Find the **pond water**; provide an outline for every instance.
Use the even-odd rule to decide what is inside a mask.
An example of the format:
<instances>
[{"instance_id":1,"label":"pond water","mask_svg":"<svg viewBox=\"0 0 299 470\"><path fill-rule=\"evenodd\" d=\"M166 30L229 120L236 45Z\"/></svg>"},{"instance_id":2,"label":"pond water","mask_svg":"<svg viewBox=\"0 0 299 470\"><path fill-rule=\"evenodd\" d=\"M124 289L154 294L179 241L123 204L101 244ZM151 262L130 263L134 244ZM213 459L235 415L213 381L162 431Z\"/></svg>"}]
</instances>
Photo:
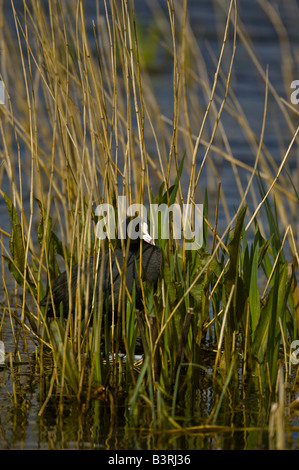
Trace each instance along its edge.
<instances>
[{"instance_id":1,"label":"pond water","mask_svg":"<svg viewBox=\"0 0 299 470\"><path fill-rule=\"evenodd\" d=\"M212 411L217 393L207 375L199 372L197 383L190 384L180 416L187 430L183 432L165 428L163 432L156 432L148 426L147 407L141 410L136 423L128 418L126 394L110 392L85 403L78 404L76 400L64 397L51 400L40 417L39 412L45 401L43 387L48 388L46 371L41 372L33 357L35 346L30 346L32 356L28 357L21 338L18 344L20 353L12 368L4 366L0 369L0 449L183 449L188 450L211 449L267 449L271 446L268 429L271 397L259 396L258 385L252 384L246 389L236 389L233 396L225 397L216 428L205 427L206 420ZM261 5L264 1L240 0L238 4L238 14L251 40L262 69L269 68L269 80L280 96L290 103L291 81L297 78L298 68L285 77L283 63L284 49L288 44L281 42L281 38ZM259 137L262 125L265 87L242 42L238 39L231 86L253 130ZM211 51L218 57L225 23L225 15L219 1L203 0L189 0L188 5L191 26L203 54L211 81L216 70ZM266 124L264 141L278 165L292 137L290 130L285 121L277 112L272 94L269 95L269 118ZM297 1L271 1L274 11L279 11L282 23L286 29L292 56L298 60L299 27L299 6ZM169 119L172 115L173 92L169 84L172 80L172 64L168 63L159 71L155 70L152 77L152 84L163 115ZM256 155L228 113L224 112L221 119L230 143L232 154L246 164L253 165ZM231 166L217 160L215 156L218 175L227 198L228 209L232 215L240 197ZM288 421L289 429L286 444L287 448L298 448L298 435L299 425L297 413L293 412ZM14 353L16 347L8 318L1 327L6 352ZM146 2L135 1L136 14L145 29L149 24L150 10ZM1 227L9 231L10 223L5 202L0 197L0 211ZM295 178L299 168L299 155L296 148L291 155L288 163L290 172ZM218 182L211 174L204 172L203 179L211 194L216 194ZM95 2L86 2L86 21L92 35L91 21L95 16ZM4 2L5 19L13 26L10 2ZM4 178L0 183L3 191L8 193L7 182ZM247 182L247 172L240 172L242 183ZM14 0L15 8L22 10L22 1ZM4 297L4 286L0 285L0 302ZM289 400L295 399L296 391L291 392ZM221 212L220 220L225 221L225 215ZM24 205L28 204L25 193ZM159 2L165 8L166 2ZM194 129L195 135L200 129Z\"/></svg>"},{"instance_id":2,"label":"pond water","mask_svg":"<svg viewBox=\"0 0 299 470\"><path fill-rule=\"evenodd\" d=\"M104 391L98 391L88 402L83 398L80 403L72 395L62 396L54 393L44 409L43 408L49 388L50 374L50 367L41 374L38 366L31 357L30 361L24 356L11 367L0 368L0 449L23 449L58 450L62 449L135 450L228 450L265 450L274 447L274 441L269 438L269 416L271 405L271 397L261 395L253 384L243 387L230 387L229 394L224 399L216 425L206 422L212 412L216 398L221 392L221 383L217 388L207 372L200 371L184 392L185 396L177 399L180 404L175 416L176 422L182 425L181 430L172 427L167 417L171 415L171 403L165 407L156 430L153 426L150 407L145 405L138 408L138 416L130 417L128 399L128 395L123 391L111 388ZM285 445L289 450L298 448L298 417L293 413L286 423L287 435ZM206 364L203 356L202 364Z\"/></svg>"}]
</instances>

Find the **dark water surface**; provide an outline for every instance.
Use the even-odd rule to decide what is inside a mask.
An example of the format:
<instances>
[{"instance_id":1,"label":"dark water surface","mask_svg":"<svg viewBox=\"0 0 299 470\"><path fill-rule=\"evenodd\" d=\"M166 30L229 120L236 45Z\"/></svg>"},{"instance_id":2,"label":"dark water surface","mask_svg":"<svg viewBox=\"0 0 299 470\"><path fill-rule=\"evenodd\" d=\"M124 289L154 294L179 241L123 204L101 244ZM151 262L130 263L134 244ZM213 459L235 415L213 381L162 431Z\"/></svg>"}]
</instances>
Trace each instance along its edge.
<instances>
[{"instance_id":1,"label":"dark water surface","mask_svg":"<svg viewBox=\"0 0 299 470\"><path fill-rule=\"evenodd\" d=\"M73 400L64 398L61 415L55 400L49 404L40 418L38 414L45 399L42 388L47 380L47 370L40 375L40 371L32 356L28 359L20 341L21 352L12 370L8 367L0 368L0 449L75 449L80 448L115 449L269 449L268 420L271 399L254 393L255 386L247 391L235 390L235 402L239 405L232 407L230 401L233 397L226 398L218 421L224 428L209 432L194 429L186 433L155 433L146 425L150 411L145 408L141 413L135 426L127 419L126 396L114 395L113 391L104 399L98 398L89 402L88 407ZM238 14L249 36L263 70L268 66L269 80L281 97L290 103L290 82L299 77L299 69L294 69L284 78L284 48L289 46L281 38L257 0L239 0L238 5ZM231 84L231 88L241 105L252 130L259 136L261 131L265 90L265 86L240 39L238 39ZM211 82L215 72L215 63L211 55L211 51L218 57L223 36L226 16L220 6L221 2L206 0L189 0L188 5L191 26L203 54ZM191 384L185 402L185 408L181 410L181 417L189 427L203 425L211 412L215 401L215 390L204 374L199 374L197 383ZM287 124L278 112L273 96L269 93L269 117L266 124L264 141L278 165L292 137ZM272 7L280 13L280 19L287 33L292 57L298 59L299 31L299 5L297 1L271 1ZM221 120L226 132L233 155L249 165L254 165L255 153L228 112L224 111ZM163 115L171 119L173 102L172 81L172 67L171 62L159 72L152 75L152 84ZM226 164L215 156L217 171L227 198L228 208L232 216L240 198L230 163ZM2 337L7 352L15 352L15 346L9 319L7 315L2 330ZM150 24L150 10L145 1L135 1L136 15L145 28ZM218 182L210 172L204 170L202 192L207 187L211 195L216 194ZM10 222L4 200L0 197L0 211L1 227L10 231ZM86 4L86 22L92 36L92 19L96 16L95 3L89 0ZM288 161L289 172L296 177L299 167L298 150L294 149ZM290 432L287 444L288 448L298 448L298 430ZM5 19L14 27L10 3L4 1ZM3 177L1 187L4 192L9 192L8 183ZM298 417L294 415L291 424L299 429ZM240 172L242 183L246 184L248 174ZM4 297L4 286L0 285L0 302ZM16 8L22 10L22 1L14 1ZM29 204L24 191L24 207ZM166 10L165 1L159 4ZM194 128L192 132L197 133L200 128ZM233 425L235 429L224 429ZM13 370L15 377L10 376ZM224 222L224 214L220 214Z\"/></svg>"}]
</instances>

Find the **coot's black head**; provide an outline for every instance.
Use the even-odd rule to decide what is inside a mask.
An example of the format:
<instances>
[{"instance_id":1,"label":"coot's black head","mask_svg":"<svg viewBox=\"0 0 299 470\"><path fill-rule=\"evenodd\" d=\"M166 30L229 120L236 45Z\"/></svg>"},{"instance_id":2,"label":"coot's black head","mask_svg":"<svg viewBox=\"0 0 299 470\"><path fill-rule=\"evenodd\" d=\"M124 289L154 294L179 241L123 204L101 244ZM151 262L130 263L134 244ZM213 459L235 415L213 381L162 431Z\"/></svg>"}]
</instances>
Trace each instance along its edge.
<instances>
[{"instance_id":1,"label":"coot's black head","mask_svg":"<svg viewBox=\"0 0 299 470\"><path fill-rule=\"evenodd\" d=\"M129 244L129 249L132 250L138 249L140 246L140 239L144 244L155 245L154 241L148 232L148 227L147 222L138 217L127 217L125 223L121 225L121 229L123 233L119 236L118 240L118 244L120 245L123 237L125 245Z\"/></svg>"}]
</instances>

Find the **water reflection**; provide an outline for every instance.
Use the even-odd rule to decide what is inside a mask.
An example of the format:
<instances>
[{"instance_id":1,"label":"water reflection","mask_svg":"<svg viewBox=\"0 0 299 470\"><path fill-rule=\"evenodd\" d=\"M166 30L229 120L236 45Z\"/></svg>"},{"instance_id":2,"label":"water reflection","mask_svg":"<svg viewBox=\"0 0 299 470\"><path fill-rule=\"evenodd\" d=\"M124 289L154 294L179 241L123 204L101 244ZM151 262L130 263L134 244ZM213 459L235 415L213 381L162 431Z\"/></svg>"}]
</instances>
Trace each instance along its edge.
<instances>
[{"instance_id":1,"label":"water reflection","mask_svg":"<svg viewBox=\"0 0 299 470\"><path fill-rule=\"evenodd\" d=\"M51 383L49 370L41 376L36 364L34 371L26 364L14 365L12 369L8 366L0 371L1 396L0 401L0 449L119 449L163 450L222 449L269 449L269 418L272 396L261 396L258 384L253 381L242 386L238 381L232 382L223 401L216 425L211 424L211 419L222 390L221 379L215 383L209 375L200 370L193 384L185 378L180 391L175 415L176 429L171 422L171 400L164 402L163 412L154 427L151 407L145 404L138 407L138 413L131 417L128 402L128 394L112 389L95 389L90 400L83 396L80 402L73 396L60 396L59 391L52 394L45 408L44 405ZM294 430L288 447L294 446L297 439L298 413L293 413L285 429ZM38 415L43 408L42 416Z\"/></svg>"}]
</instances>

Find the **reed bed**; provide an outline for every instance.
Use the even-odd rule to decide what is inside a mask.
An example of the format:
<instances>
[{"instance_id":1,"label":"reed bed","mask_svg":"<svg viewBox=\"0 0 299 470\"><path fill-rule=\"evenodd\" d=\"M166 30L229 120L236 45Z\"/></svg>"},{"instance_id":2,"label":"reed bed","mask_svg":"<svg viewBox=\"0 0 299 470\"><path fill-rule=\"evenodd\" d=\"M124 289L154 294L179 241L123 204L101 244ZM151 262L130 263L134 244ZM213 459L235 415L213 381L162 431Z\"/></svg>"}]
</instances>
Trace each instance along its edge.
<instances>
[{"instance_id":1,"label":"reed bed","mask_svg":"<svg viewBox=\"0 0 299 470\"><path fill-rule=\"evenodd\" d=\"M168 1L166 12L155 10L153 24L148 33L142 31L132 2L110 0L97 3L97 16L88 23L83 2L49 1L44 9L37 0L24 1L22 15L11 0L14 33L3 23L0 40L5 59L2 75L8 102L0 110L1 156L0 191L11 220L11 228L1 225L2 282L4 291L0 328L9 325L15 342L14 352L8 353L7 368L21 360L20 342L25 345L25 355L31 370L37 368L41 383L40 418L54 398L61 410L68 396L85 405L95 399L111 402L125 390L130 422L138 428L146 413L149 429L155 432L184 433L227 432L221 418L221 408L234 389L246 389L271 396L272 407L268 422L270 447L283 448L285 425L283 418L287 405L283 389L287 383L296 392L297 373L292 361L292 342L298 338L299 303L298 275L298 178L287 171L290 157L294 155L298 130L292 119L294 109L280 98L260 64L238 14L237 1L228 2L223 10L226 20L212 82L189 23L187 2ZM108 323L105 312L95 308L92 317L78 297L74 317L49 319L39 303L54 278L65 268L69 274L75 262L82 268L81 284L92 282L85 278L83 267L90 256L106 248L95 236L95 207L105 202L117 208L118 195L126 196L128 203L204 204L203 244L199 250L188 251L173 238L156 240L163 254L162 273L155 293L144 284L144 312L135 310L134 296L112 314L112 327ZM238 37L264 82L264 112L259 136L250 128L240 104L230 88ZM204 423L185 425L179 413L186 393L194 395L203 373L215 391L215 402ZM289 144L281 152L281 162L277 164L264 140L269 98L279 109L289 127ZM173 115L163 115L153 92L150 75L158 61L172 63ZM233 155L221 118L224 111L230 114L256 158L252 166ZM231 165L232 176L240 194L232 213L218 176L217 163L219 159ZM142 350L142 360L135 362L137 348ZM270 16L273 10L266 1L265 9ZM217 182L211 186L205 183L211 177ZM125 362L119 352L126 355Z\"/></svg>"}]
</instances>

